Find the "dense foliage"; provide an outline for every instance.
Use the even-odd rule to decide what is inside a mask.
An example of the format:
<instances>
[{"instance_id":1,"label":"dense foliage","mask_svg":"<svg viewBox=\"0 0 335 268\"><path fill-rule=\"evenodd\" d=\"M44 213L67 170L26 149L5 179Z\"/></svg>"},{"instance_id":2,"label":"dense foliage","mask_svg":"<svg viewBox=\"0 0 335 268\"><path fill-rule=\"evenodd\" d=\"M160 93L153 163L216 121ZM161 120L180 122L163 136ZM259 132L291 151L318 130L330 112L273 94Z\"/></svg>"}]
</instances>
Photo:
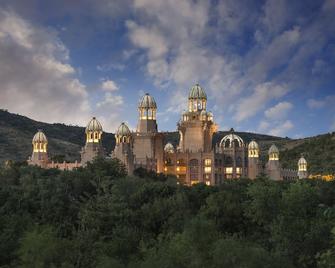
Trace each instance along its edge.
<instances>
[{"instance_id":1,"label":"dense foliage","mask_svg":"<svg viewBox=\"0 0 335 268\"><path fill-rule=\"evenodd\" d=\"M116 160L96 160L92 165L73 171L45 170L40 168L15 165L0 169L0 267L172 267L256 267L335 267L335 242L331 233L335 225L335 182L316 181L276 182L263 178L252 181L245 179L227 181L219 187L211 187L201 184L189 187L176 184L175 178L139 170L133 177L127 177L124 167Z\"/></svg>"},{"instance_id":2,"label":"dense foliage","mask_svg":"<svg viewBox=\"0 0 335 268\"><path fill-rule=\"evenodd\" d=\"M295 163L291 160L298 159L302 153L308 161L309 171L314 174L335 174L335 132L331 133L310 138L304 140L304 142L298 145L291 149L282 150L281 154L282 162L284 167L296 168Z\"/></svg>"}]
</instances>

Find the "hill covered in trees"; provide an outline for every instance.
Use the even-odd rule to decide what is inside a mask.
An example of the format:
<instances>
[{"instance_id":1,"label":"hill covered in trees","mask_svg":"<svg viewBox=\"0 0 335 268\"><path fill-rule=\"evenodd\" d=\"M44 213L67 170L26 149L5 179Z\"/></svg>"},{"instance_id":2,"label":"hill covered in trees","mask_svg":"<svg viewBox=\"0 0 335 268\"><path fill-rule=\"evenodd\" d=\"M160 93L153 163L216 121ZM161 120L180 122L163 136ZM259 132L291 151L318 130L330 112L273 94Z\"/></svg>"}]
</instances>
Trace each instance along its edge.
<instances>
[{"instance_id":1,"label":"hill covered in trees","mask_svg":"<svg viewBox=\"0 0 335 268\"><path fill-rule=\"evenodd\" d=\"M72 161L80 159L80 151L85 142L84 128L77 126L70 126L62 124L49 124L32 120L26 117L0 110L0 163L6 160L25 161L31 153L31 139L38 129L42 129L46 133L49 143L49 154L51 158L57 161ZM243 132L236 132L236 134L241 136L246 143L253 139L259 143L261 150L261 158L264 163L267 159L267 151L274 142L281 151L281 160L285 168L291 168L296 169L297 165L297 161L303 152L309 164L309 171L316 174L335 174L335 133L320 135L315 137L300 139L293 139L276 137L262 134ZM103 144L109 154L115 145L115 139L113 133L103 133ZM176 146L179 141L179 136L178 132L164 132L166 142L171 142ZM213 136L213 145L220 141L222 137L229 133L229 131L220 131Z\"/></svg>"},{"instance_id":2,"label":"hill covered in trees","mask_svg":"<svg viewBox=\"0 0 335 268\"><path fill-rule=\"evenodd\" d=\"M335 181L305 180L286 182L277 182L261 177L253 181L244 179L236 180L228 180L218 187L201 184L189 187L176 184L175 178L137 170L135 176L127 177L124 167L116 160L107 160L97 159L94 163L74 171L46 170L30 166L22 166L15 164L0 169L0 267L104 267L133 268L137 267L196 268L216 268L227 267L231 268L294 267L335 267Z\"/></svg>"}]
</instances>

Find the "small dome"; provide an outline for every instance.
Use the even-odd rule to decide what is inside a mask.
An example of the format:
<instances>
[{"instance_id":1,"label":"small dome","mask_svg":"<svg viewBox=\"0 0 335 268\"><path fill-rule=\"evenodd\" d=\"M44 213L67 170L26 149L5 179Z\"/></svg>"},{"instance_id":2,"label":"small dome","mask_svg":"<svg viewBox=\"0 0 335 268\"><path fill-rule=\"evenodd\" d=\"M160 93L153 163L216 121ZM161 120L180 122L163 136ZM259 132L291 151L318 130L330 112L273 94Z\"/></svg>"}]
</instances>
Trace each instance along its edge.
<instances>
[{"instance_id":1,"label":"small dome","mask_svg":"<svg viewBox=\"0 0 335 268\"><path fill-rule=\"evenodd\" d=\"M202 120L206 120L207 116L207 112L204 110L202 110L200 114L200 116Z\"/></svg>"},{"instance_id":2,"label":"small dome","mask_svg":"<svg viewBox=\"0 0 335 268\"><path fill-rule=\"evenodd\" d=\"M167 153L174 153L175 149L174 151L174 147L171 143L167 143L164 148L164 151Z\"/></svg>"},{"instance_id":3,"label":"small dome","mask_svg":"<svg viewBox=\"0 0 335 268\"><path fill-rule=\"evenodd\" d=\"M274 144L272 144L270 148L268 153L269 155L272 154L279 154L279 151L276 145Z\"/></svg>"},{"instance_id":4,"label":"small dome","mask_svg":"<svg viewBox=\"0 0 335 268\"><path fill-rule=\"evenodd\" d=\"M231 133L222 138L221 143L220 141L220 146L226 148L230 148L234 146L234 143L236 147L243 147L244 145L243 139L239 136L233 133Z\"/></svg>"},{"instance_id":5,"label":"small dome","mask_svg":"<svg viewBox=\"0 0 335 268\"><path fill-rule=\"evenodd\" d=\"M249 143L248 148L250 150L259 150L259 146L257 142L254 140L253 140Z\"/></svg>"},{"instance_id":6,"label":"small dome","mask_svg":"<svg viewBox=\"0 0 335 268\"><path fill-rule=\"evenodd\" d=\"M86 128L86 133L88 132L92 132L95 131L101 132L103 131L101 123L94 117L93 117L88 124Z\"/></svg>"},{"instance_id":7,"label":"small dome","mask_svg":"<svg viewBox=\"0 0 335 268\"><path fill-rule=\"evenodd\" d=\"M119 136L127 136L131 135L131 133L127 125L125 124L127 123L122 122L117 131L116 130L116 135Z\"/></svg>"},{"instance_id":8,"label":"small dome","mask_svg":"<svg viewBox=\"0 0 335 268\"><path fill-rule=\"evenodd\" d=\"M147 93L142 97L142 98L139 103L138 109L139 108L152 109L156 109L157 107L156 103L154 98Z\"/></svg>"},{"instance_id":9,"label":"small dome","mask_svg":"<svg viewBox=\"0 0 335 268\"><path fill-rule=\"evenodd\" d=\"M43 130L38 130L38 131L34 136L32 142L33 143L46 143L48 142L46 136L42 131Z\"/></svg>"},{"instance_id":10,"label":"small dome","mask_svg":"<svg viewBox=\"0 0 335 268\"><path fill-rule=\"evenodd\" d=\"M189 93L189 99L206 99L207 101L207 96L203 88L198 84L194 85L191 89Z\"/></svg>"},{"instance_id":11,"label":"small dome","mask_svg":"<svg viewBox=\"0 0 335 268\"><path fill-rule=\"evenodd\" d=\"M301 157L298 162L298 165L307 165L307 162L305 158L303 157L305 156L301 156Z\"/></svg>"}]
</instances>

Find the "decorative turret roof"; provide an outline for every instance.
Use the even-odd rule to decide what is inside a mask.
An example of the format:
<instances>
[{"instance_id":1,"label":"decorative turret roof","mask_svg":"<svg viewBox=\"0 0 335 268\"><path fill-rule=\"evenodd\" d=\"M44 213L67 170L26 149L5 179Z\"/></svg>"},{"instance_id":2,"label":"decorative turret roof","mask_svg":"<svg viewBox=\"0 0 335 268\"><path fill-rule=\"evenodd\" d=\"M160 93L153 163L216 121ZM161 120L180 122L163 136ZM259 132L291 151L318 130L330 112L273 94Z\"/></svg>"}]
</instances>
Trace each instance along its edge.
<instances>
[{"instance_id":1,"label":"decorative turret roof","mask_svg":"<svg viewBox=\"0 0 335 268\"><path fill-rule=\"evenodd\" d=\"M174 147L171 143L167 143L164 148L164 151L168 153L174 153L175 149L174 151Z\"/></svg>"},{"instance_id":2,"label":"decorative turret roof","mask_svg":"<svg viewBox=\"0 0 335 268\"><path fill-rule=\"evenodd\" d=\"M122 122L117 131L116 130L116 135L119 136L130 136L131 134L131 133L128 126L127 126L125 122Z\"/></svg>"},{"instance_id":3,"label":"decorative turret roof","mask_svg":"<svg viewBox=\"0 0 335 268\"><path fill-rule=\"evenodd\" d=\"M48 142L46 136L43 132L42 130L38 130L38 131L34 136L32 141L33 145L35 143L46 143Z\"/></svg>"},{"instance_id":4,"label":"decorative turret roof","mask_svg":"<svg viewBox=\"0 0 335 268\"><path fill-rule=\"evenodd\" d=\"M279 154L279 151L276 145L274 144L272 144L270 148L268 153L269 155L272 154Z\"/></svg>"},{"instance_id":5,"label":"decorative turret roof","mask_svg":"<svg viewBox=\"0 0 335 268\"><path fill-rule=\"evenodd\" d=\"M301 155L301 157L298 162L298 165L306 165L307 163L307 162L303 155Z\"/></svg>"},{"instance_id":6,"label":"decorative turret roof","mask_svg":"<svg viewBox=\"0 0 335 268\"><path fill-rule=\"evenodd\" d=\"M189 93L189 99L206 99L207 101L207 96L203 88L198 84L194 85L191 89Z\"/></svg>"},{"instance_id":7,"label":"decorative turret roof","mask_svg":"<svg viewBox=\"0 0 335 268\"><path fill-rule=\"evenodd\" d=\"M157 106L155 100L152 96L147 93L142 97L142 98L139 103L139 104L138 108L151 109L157 109Z\"/></svg>"},{"instance_id":8,"label":"decorative turret roof","mask_svg":"<svg viewBox=\"0 0 335 268\"><path fill-rule=\"evenodd\" d=\"M249 143L248 148L250 150L259 150L259 146L257 142L254 140L253 140Z\"/></svg>"},{"instance_id":9,"label":"decorative turret roof","mask_svg":"<svg viewBox=\"0 0 335 268\"><path fill-rule=\"evenodd\" d=\"M101 132L103 131L101 123L94 117L89 121L89 122L86 128L86 133L88 132L92 132L96 131Z\"/></svg>"}]
</instances>

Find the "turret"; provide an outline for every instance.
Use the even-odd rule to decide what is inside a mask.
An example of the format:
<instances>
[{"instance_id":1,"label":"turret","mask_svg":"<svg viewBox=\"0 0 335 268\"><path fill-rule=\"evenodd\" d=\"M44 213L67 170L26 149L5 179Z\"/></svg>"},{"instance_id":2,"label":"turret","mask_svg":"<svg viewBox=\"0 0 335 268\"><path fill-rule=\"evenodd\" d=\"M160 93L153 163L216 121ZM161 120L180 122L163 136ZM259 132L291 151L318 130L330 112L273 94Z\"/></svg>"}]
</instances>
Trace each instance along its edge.
<instances>
[{"instance_id":1,"label":"turret","mask_svg":"<svg viewBox=\"0 0 335 268\"><path fill-rule=\"evenodd\" d=\"M102 145L102 137L103 129L101 124L94 116L89 122L85 130L86 138L86 143L81 152L81 161L82 165L86 165L87 162L93 161L94 158L99 157L105 157L105 151Z\"/></svg>"},{"instance_id":2,"label":"turret","mask_svg":"<svg viewBox=\"0 0 335 268\"><path fill-rule=\"evenodd\" d=\"M137 132L142 133L158 132L157 131L157 125L156 118L157 106L155 101L153 97L146 93L141 99L138 106L139 116L138 124L137 128Z\"/></svg>"},{"instance_id":3,"label":"turret","mask_svg":"<svg viewBox=\"0 0 335 268\"><path fill-rule=\"evenodd\" d=\"M37 165L43 167L47 167L48 159L48 155L47 151L48 141L45 134L41 131L43 130L38 130L38 131L34 136L32 140L32 144L33 150L32 155L28 161L29 164L33 165Z\"/></svg>"},{"instance_id":4,"label":"turret","mask_svg":"<svg viewBox=\"0 0 335 268\"><path fill-rule=\"evenodd\" d=\"M298 162L298 175L299 179L303 179L308 177L307 166L307 162L303 155L301 155L301 157Z\"/></svg>"},{"instance_id":5,"label":"turret","mask_svg":"<svg viewBox=\"0 0 335 268\"><path fill-rule=\"evenodd\" d=\"M270 148L268 153L269 157L269 159L266 165L266 172L270 178L270 179L275 180L282 180L283 178L281 172L281 166L279 160L279 151L277 147L273 144Z\"/></svg>"},{"instance_id":6,"label":"turret","mask_svg":"<svg viewBox=\"0 0 335 268\"><path fill-rule=\"evenodd\" d=\"M189 112L196 112L206 110L207 100L207 96L205 92L202 87L198 84L195 84L191 89L189 93L188 102Z\"/></svg>"},{"instance_id":7,"label":"turret","mask_svg":"<svg viewBox=\"0 0 335 268\"><path fill-rule=\"evenodd\" d=\"M125 166L127 169L129 175L133 174L134 166L134 156L133 151L132 136L130 131L127 125L123 122L118 128L115 134L116 144L114 151L112 153L112 157L118 158Z\"/></svg>"},{"instance_id":8,"label":"turret","mask_svg":"<svg viewBox=\"0 0 335 268\"><path fill-rule=\"evenodd\" d=\"M256 141L253 140L249 143L248 148L248 176L250 179L254 179L258 176L260 172L259 155L259 146Z\"/></svg>"}]
</instances>

